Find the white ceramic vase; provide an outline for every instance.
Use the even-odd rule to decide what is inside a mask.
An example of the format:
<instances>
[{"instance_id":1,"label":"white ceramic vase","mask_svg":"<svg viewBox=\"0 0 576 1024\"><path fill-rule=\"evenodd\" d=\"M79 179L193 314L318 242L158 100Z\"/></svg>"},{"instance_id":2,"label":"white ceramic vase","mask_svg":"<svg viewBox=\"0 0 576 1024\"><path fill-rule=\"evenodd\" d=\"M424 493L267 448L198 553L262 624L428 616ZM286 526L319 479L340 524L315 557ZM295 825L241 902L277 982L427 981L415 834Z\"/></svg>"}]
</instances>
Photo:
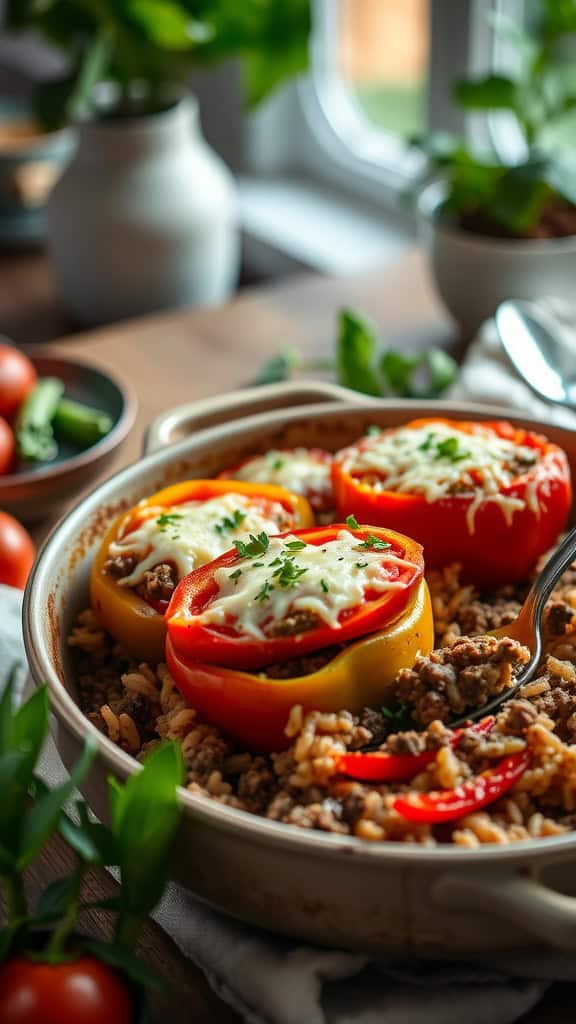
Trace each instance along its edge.
<instances>
[{"instance_id":1,"label":"white ceramic vase","mask_svg":"<svg viewBox=\"0 0 576 1024\"><path fill-rule=\"evenodd\" d=\"M188 96L164 112L132 118L105 119L79 125L77 151L51 194L47 209L48 244L57 285L68 314L83 324L98 324L163 309L193 305L215 305L227 299L236 285L239 268L239 238L235 184L229 169L207 145L200 131L196 101Z\"/></svg>"},{"instance_id":2,"label":"white ceramic vase","mask_svg":"<svg viewBox=\"0 0 576 1024\"><path fill-rule=\"evenodd\" d=\"M423 191L419 201L422 235L429 253L431 273L438 292L449 311L467 336L471 337L485 320L491 317L500 303L508 299L536 299L549 296L574 304L576 275L576 236L546 240L525 240L489 238L465 231L443 220L440 211L446 193L442 185L434 184Z\"/></svg>"}]
</instances>

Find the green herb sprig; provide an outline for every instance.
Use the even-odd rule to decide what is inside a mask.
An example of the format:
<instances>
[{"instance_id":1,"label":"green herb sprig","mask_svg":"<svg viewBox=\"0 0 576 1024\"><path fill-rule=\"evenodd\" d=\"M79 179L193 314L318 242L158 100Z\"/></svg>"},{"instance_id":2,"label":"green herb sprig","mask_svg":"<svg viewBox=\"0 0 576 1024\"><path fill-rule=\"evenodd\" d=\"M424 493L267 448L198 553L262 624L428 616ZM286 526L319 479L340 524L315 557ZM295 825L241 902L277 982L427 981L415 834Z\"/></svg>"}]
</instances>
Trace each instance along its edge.
<instances>
[{"instance_id":1,"label":"green herb sprig","mask_svg":"<svg viewBox=\"0 0 576 1024\"><path fill-rule=\"evenodd\" d=\"M266 384L288 380L296 373L323 371L333 376L339 384L371 396L397 396L413 398L439 398L456 379L457 364L447 353L433 346L422 353L410 355L390 347L381 349L377 328L370 320L358 312L350 309L342 309L339 314L334 358L312 362L304 360L293 349L269 359L261 368L251 383ZM373 425L367 429L370 434L380 429Z\"/></svg>"},{"instance_id":2,"label":"green herb sprig","mask_svg":"<svg viewBox=\"0 0 576 1024\"><path fill-rule=\"evenodd\" d=\"M214 525L215 532L222 535L227 531L233 531L239 528L242 524L246 517L246 513L241 511L240 509L235 509L231 516L226 516L218 523Z\"/></svg>"},{"instance_id":3,"label":"green herb sprig","mask_svg":"<svg viewBox=\"0 0 576 1024\"><path fill-rule=\"evenodd\" d=\"M110 827L95 821L83 799L77 799L68 813L70 802L93 762L96 746L89 736L81 757L64 783L51 790L37 774L37 763L48 731L48 700L46 687L40 687L18 710L14 709L14 672L0 699L0 779L3 787L0 805L0 885L6 908L6 921L0 932L0 962L12 955L33 951L35 959L54 964L87 951L115 967L137 985L156 983L154 977L132 952L139 927L161 897L166 882L170 856L182 816L176 789L183 782L184 770L180 750L172 741L162 743L147 757L140 770L124 784L109 779L111 818ZM58 832L75 856L75 867L70 875L56 879L41 894L34 909L28 905L23 877L52 835ZM92 902L84 896L84 882L89 871L102 866L117 866L121 879L118 895L111 900ZM79 937L75 932L79 915L92 907L114 914L115 924L112 944ZM48 937L43 946L38 945L38 929L48 930Z\"/></svg>"}]
</instances>

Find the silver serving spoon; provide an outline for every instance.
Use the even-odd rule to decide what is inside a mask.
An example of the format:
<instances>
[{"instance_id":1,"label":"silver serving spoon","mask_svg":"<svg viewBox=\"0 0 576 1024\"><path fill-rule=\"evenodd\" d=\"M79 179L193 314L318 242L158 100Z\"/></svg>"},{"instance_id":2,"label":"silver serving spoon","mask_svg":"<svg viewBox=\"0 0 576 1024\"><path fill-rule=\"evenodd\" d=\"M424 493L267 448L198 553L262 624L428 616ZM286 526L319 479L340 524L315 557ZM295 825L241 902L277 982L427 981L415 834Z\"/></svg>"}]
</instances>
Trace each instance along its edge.
<instances>
[{"instance_id":1,"label":"silver serving spoon","mask_svg":"<svg viewBox=\"0 0 576 1024\"><path fill-rule=\"evenodd\" d=\"M553 312L540 308L532 303L519 300L508 300L499 306L494 317L499 338L508 357L518 373L536 394L548 401L576 410L576 342L568 340L561 320L555 317Z\"/></svg>"},{"instance_id":2,"label":"silver serving spoon","mask_svg":"<svg viewBox=\"0 0 576 1024\"><path fill-rule=\"evenodd\" d=\"M493 700L450 723L451 727L460 725L467 721L483 718L509 699L532 678L542 655L542 621L545 605L564 571L576 560L576 526L567 535L535 580L516 619L512 622L495 630L491 631L490 635L515 639L529 648L531 652L531 658L516 679L513 686L507 688Z\"/></svg>"}]
</instances>

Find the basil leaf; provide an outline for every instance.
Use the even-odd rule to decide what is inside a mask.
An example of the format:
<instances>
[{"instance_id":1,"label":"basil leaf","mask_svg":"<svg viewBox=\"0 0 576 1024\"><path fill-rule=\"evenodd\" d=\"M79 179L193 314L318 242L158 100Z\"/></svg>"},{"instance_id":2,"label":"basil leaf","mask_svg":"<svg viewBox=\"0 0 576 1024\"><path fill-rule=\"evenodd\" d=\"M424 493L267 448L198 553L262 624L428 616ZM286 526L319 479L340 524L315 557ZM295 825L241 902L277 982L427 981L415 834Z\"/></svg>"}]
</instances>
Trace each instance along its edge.
<instances>
[{"instance_id":1,"label":"basil leaf","mask_svg":"<svg viewBox=\"0 0 576 1024\"><path fill-rule=\"evenodd\" d=\"M32 807L23 817L19 840L19 853L16 866L19 871L23 871L34 860L44 843L58 825L63 806L70 799L76 788L88 771L95 755L96 749L95 740L88 736L81 757L73 769L67 781L58 787L39 796Z\"/></svg>"},{"instance_id":2,"label":"basil leaf","mask_svg":"<svg viewBox=\"0 0 576 1024\"><path fill-rule=\"evenodd\" d=\"M377 335L375 326L359 314L349 309L343 309L340 313L336 364L339 383L354 390L380 398L382 391L374 365L376 353Z\"/></svg>"},{"instance_id":3,"label":"basil leaf","mask_svg":"<svg viewBox=\"0 0 576 1024\"><path fill-rule=\"evenodd\" d=\"M278 354L265 361L255 376L250 383L257 385L263 385L281 382L288 380L291 376L294 369L298 366L299 360L299 356L295 349L291 348L287 348Z\"/></svg>"},{"instance_id":4,"label":"basil leaf","mask_svg":"<svg viewBox=\"0 0 576 1024\"><path fill-rule=\"evenodd\" d=\"M508 109L515 110L518 102L518 84L509 77L493 74L473 79L460 80L455 86L455 95L461 106L470 110Z\"/></svg>"},{"instance_id":5,"label":"basil leaf","mask_svg":"<svg viewBox=\"0 0 576 1024\"><path fill-rule=\"evenodd\" d=\"M180 750L173 742L167 742L160 745L147 757L140 772L130 778L123 787L112 782L112 830L117 841L122 884L121 899L123 907L128 913L142 915L151 911L162 895L168 868L170 852L181 818L181 812L176 789L183 782L184 768Z\"/></svg>"},{"instance_id":6,"label":"basil leaf","mask_svg":"<svg viewBox=\"0 0 576 1024\"><path fill-rule=\"evenodd\" d=\"M67 909L69 899L75 891L77 884L77 879L74 874L57 879L48 885L39 896L36 906L36 915L43 919L57 919L63 916Z\"/></svg>"}]
</instances>

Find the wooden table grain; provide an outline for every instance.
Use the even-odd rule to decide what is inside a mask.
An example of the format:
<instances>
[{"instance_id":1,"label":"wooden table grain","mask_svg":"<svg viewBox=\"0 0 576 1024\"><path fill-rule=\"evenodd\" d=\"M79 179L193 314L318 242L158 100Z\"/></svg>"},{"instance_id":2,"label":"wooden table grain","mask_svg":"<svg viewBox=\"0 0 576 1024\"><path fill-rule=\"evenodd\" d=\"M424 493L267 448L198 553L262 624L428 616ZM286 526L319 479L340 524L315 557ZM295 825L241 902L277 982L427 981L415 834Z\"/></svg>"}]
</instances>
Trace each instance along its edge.
<instances>
[{"instance_id":1,"label":"wooden table grain","mask_svg":"<svg viewBox=\"0 0 576 1024\"><path fill-rule=\"evenodd\" d=\"M0 330L20 342L45 341L64 331L68 335L48 346L56 353L84 358L129 380L138 395L139 409L134 430L117 459L116 468L140 457L144 429L153 417L177 404L226 392L251 380L262 361L287 346L297 347L307 359L332 355L337 313L342 306L354 307L376 320L385 344L412 351L434 343L458 352L463 344L431 291L422 254L415 249L384 270L342 280L319 277L291 278L282 283L243 292L234 302L216 310L179 311L118 324L95 331L73 334L59 306L45 258L39 253L28 253L15 258L0 255ZM145 926L139 949L145 960L168 979L168 994L154 999L154 1019L160 1021L169 1014L173 1024L230 1024L239 1018L210 991L198 968L183 958L170 939L151 921ZM525 1024L567 1024L573 1020L574 985L554 985L538 1007L524 1018ZM61 843L54 842L33 872L30 883L34 891L66 870L67 852ZM116 884L104 871L93 876L90 883L94 896L108 895ZM84 924L97 935L105 934L105 921L94 913Z\"/></svg>"}]
</instances>

